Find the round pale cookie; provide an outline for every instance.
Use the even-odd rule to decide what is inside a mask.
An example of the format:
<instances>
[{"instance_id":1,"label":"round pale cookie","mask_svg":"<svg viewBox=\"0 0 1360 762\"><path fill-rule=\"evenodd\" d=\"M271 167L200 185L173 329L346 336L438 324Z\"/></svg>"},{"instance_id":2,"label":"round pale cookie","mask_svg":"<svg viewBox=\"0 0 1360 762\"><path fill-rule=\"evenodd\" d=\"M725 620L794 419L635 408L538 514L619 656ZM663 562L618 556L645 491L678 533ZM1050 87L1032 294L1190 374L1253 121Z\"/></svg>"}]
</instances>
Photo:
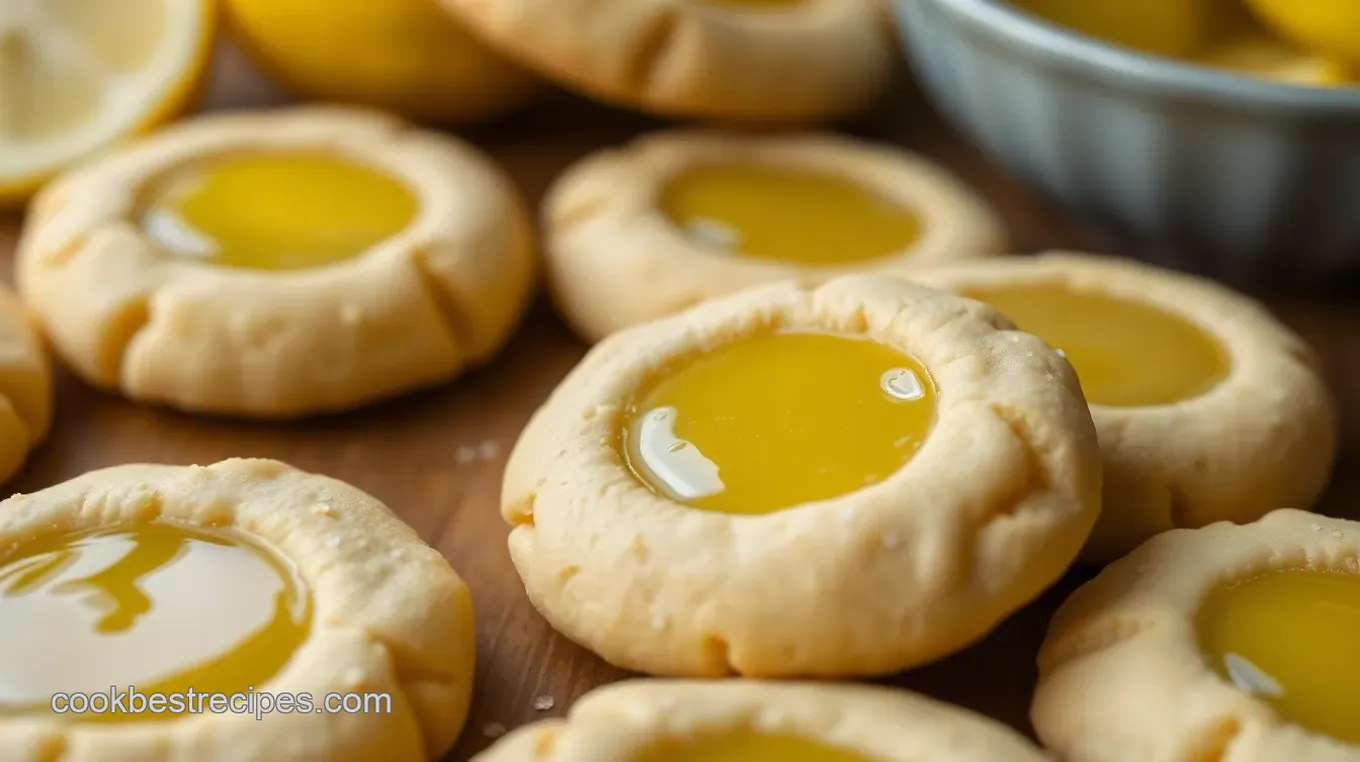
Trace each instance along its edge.
<instances>
[{"instance_id":1,"label":"round pale cookie","mask_svg":"<svg viewBox=\"0 0 1360 762\"><path fill-rule=\"evenodd\" d=\"M1360 761L1360 724L1355 723L1355 707L1360 700L1360 657L1355 638L1360 617L1360 524L1285 508L1245 526L1222 522L1203 528L1174 530L1157 536L1107 568L1065 602L1053 619L1039 658L1040 676L1031 715L1039 737L1062 759L1072 762L1181 762L1185 760L1351 762Z\"/></svg>"},{"instance_id":2,"label":"round pale cookie","mask_svg":"<svg viewBox=\"0 0 1360 762\"><path fill-rule=\"evenodd\" d=\"M785 283L759 287L614 335L595 347L533 416L513 450L504 476L502 514L511 525L510 553L534 605L556 629L614 664L646 673L676 676L836 676L890 673L957 651L984 635L1062 575L1085 540L1099 510L1100 458L1093 426L1071 370L1057 354L983 305L891 278L849 275L814 288Z\"/></svg>"},{"instance_id":3,"label":"round pale cookie","mask_svg":"<svg viewBox=\"0 0 1360 762\"><path fill-rule=\"evenodd\" d=\"M1335 412L1312 350L1256 301L1206 280L1118 258L1057 252L1031 257L1015 257L976 266L962 264L913 273L912 280L987 301L1066 354L1079 375L1098 430L1105 461L1103 507L1081 561L1103 564L1128 552L1153 535L1177 527L1200 527L1221 520L1249 522L1282 505L1312 505L1329 479L1336 441Z\"/></svg>"},{"instance_id":4,"label":"round pale cookie","mask_svg":"<svg viewBox=\"0 0 1360 762\"><path fill-rule=\"evenodd\" d=\"M906 691L862 685L755 681L698 681L637 679L596 689L578 701L565 719L544 720L521 727L476 758L474 762L716 762L796 760L810 762L1042 762L1048 759L1036 746L1006 726L966 710Z\"/></svg>"},{"instance_id":5,"label":"round pale cookie","mask_svg":"<svg viewBox=\"0 0 1360 762\"><path fill-rule=\"evenodd\" d=\"M594 153L567 170L548 192L543 213L546 264L552 293L561 311L577 333L593 342L614 331L680 311L698 302L759 284L790 279L813 283L854 272L904 274L920 267L1002 254L1006 248L1004 225L985 201L947 171L921 156L899 149L827 134L763 136L676 129L645 136L625 146Z\"/></svg>"},{"instance_id":6,"label":"round pale cookie","mask_svg":"<svg viewBox=\"0 0 1360 762\"><path fill-rule=\"evenodd\" d=\"M64 762L209 762L268 759L272 762L427 761L449 749L466 719L473 681L475 639L470 594L448 563L376 499L340 481L295 470L277 461L232 459L209 466L127 465L98 470L30 495L17 495L0 503L0 600L0 747L11 762L35 762L60 756ZM126 696L132 687L144 703Z\"/></svg>"},{"instance_id":7,"label":"round pale cookie","mask_svg":"<svg viewBox=\"0 0 1360 762\"><path fill-rule=\"evenodd\" d=\"M0 287L0 481L8 479L21 468L31 450L45 439L50 428L53 414L53 391L50 365L39 331L19 301L8 289Z\"/></svg>"},{"instance_id":8,"label":"round pale cookie","mask_svg":"<svg viewBox=\"0 0 1360 762\"><path fill-rule=\"evenodd\" d=\"M484 155L453 137L419 130L376 112L305 106L282 111L208 116L175 127L91 163L59 179L38 197L20 239L17 272L21 294L34 309L57 353L87 382L141 400L191 411L265 418L284 418L345 409L443 381L490 358L506 340L529 298L533 269L531 220L510 182Z\"/></svg>"},{"instance_id":9,"label":"round pale cookie","mask_svg":"<svg viewBox=\"0 0 1360 762\"><path fill-rule=\"evenodd\" d=\"M869 106L892 80L897 55L887 5L879 0L441 0L442 4L492 43L497 49L551 79L598 100L667 116L772 123L805 122L843 117Z\"/></svg>"}]
</instances>

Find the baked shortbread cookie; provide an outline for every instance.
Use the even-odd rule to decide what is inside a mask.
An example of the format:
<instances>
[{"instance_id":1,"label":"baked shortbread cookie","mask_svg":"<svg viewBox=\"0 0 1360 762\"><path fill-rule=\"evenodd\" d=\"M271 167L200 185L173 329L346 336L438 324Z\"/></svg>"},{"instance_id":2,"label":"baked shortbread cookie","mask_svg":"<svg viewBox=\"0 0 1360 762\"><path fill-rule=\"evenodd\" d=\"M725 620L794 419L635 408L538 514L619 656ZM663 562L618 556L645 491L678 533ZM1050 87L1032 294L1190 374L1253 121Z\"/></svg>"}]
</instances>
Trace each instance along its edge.
<instances>
[{"instance_id":1,"label":"baked shortbread cookie","mask_svg":"<svg viewBox=\"0 0 1360 762\"><path fill-rule=\"evenodd\" d=\"M47 489L0 502L0 740L6 762L50 761L56 749L67 762L225 762L260 758L276 762L425 762L447 752L465 721L472 689L475 641L470 593L445 560L377 500L338 480L300 472L274 460L229 460L209 466L125 465L94 471Z\"/></svg>"},{"instance_id":2,"label":"baked shortbread cookie","mask_svg":"<svg viewBox=\"0 0 1360 762\"><path fill-rule=\"evenodd\" d=\"M1101 460L1090 417L1070 369L1055 352L981 304L886 277L847 276L814 288L785 283L751 289L614 335L595 347L533 416L511 454L501 492L511 554L533 604L558 630L617 665L660 676L836 676L890 673L965 648L1064 573L1096 520Z\"/></svg>"},{"instance_id":3,"label":"baked shortbread cookie","mask_svg":"<svg viewBox=\"0 0 1360 762\"><path fill-rule=\"evenodd\" d=\"M696 681L639 679L597 689L576 702L567 718L540 721L520 728L477 757L474 762L876 762L1045 762L1048 758L1028 740L999 723L960 708L904 691L860 685L752 681Z\"/></svg>"},{"instance_id":4,"label":"baked shortbread cookie","mask_svg":"<svg viewBox=\"0 0 1360 762\"><path fill-rule=\"evenodd\" d=\"M1360 524L1296 510L1278 510L1251 524L1217 523L1204 528L1175 530L1159 535L1109 567L1065 602L1053 620L1039 658L1040 678L1031 715L1038 735L1061 759L1073 762L1182 762L1186 760L1352 762L1360 759L1360 730L1355 708L1360 702L1360 652L1356 645L1360 609Z\"/></svg>"},{"instance_id":5,"label":"baked shortbread cookie","mask_svg":"<svg viewBox=\"0 0 1360 762\"><path fill-rule=\"evenodd\" d=\"M1074 366L1091 407L1105 456L1104 497L1100 519L1082 556L1083 561L1103 564L1128 552L1153 535L1177 527L1198 527L1222 520L1249 522L1282 505L1311 506L1323 490L1330 475L1337 440L1333 401L1320 376L1318 360L1304 342L1256 302L1212 282L1123 259L1068 253L1052 253L1034 257L1015 257L978 266L964 264L914 273L913 280L986 301L1061 351Z\"/></svg>"},{"instance_id":6,"label":"baked shortbread cookie","mask_svg":"<svg viewBox=\"0 0 1360 762\"><path fill-rule=\"evenodd\" d=\"M551 79L600 100L667 116L758 122L804 122L842 117L868 106L891 80L897 56L889 11L881 0L441 0L443 5L504 53Z\"/></svg>"},{"instance_id":7,"label":"baked shortbread cookie","mask_svg":"<svg viewBox=\"0 0 1360 762\"><path fill-rule=\"evenodd\" d=\"M593 342L616 330L677 312L701 301L760 284L789 279L812 283L855 272L902 274L921 267L997 255L1005 251L1004 225L986 202L943 168L906 150L825 134L762 136L677 129L645 136L623 147L603 150L571 166L549 191L543 209L545 253L552 292L561 312L580 335Z\"/></svg>"},{"instance_id":8,"label":"baked shortbread cookie","mask_svg":"<svg viewBox=\"0 0 1360 762\"><path fill-rule=\"evenodd\" d=\"M134 400L166 404L189 411L275 419L341 410L449 379L493 355L511 332L532 290L533 268L530 220L510 181L485 156L451 136L420 131L375 112L303 106L285 111L209 116L178 126L91 163L57 180L36 199L19 244L17 272L21 294L36 313L57 353L91 385L120 391Z\"/></svg>"},{"instance_id":9,"label":"baked shortbread cookie","mask_svg":"<svg viewBox=\"0 0 1360 762\"><path fill-rule=\"evenodd\" d=\"M50 364L38 329L19 301L8 289L0 287L0 482L12 476L21 468L31 449L41 443L49 432L53 415L53 390Z\"/></svg>"}]
</instances>

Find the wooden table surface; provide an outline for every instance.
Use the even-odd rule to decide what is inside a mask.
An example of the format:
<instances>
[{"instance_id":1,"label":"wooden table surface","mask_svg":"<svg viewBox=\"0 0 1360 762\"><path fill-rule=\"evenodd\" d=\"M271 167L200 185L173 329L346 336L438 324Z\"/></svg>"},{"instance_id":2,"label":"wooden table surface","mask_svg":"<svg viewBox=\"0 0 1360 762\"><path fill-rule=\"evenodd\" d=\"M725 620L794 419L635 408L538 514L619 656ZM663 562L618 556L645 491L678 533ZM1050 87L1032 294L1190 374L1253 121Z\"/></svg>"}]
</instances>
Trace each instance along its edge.
<instances>
[{"instance_id":1,"label":"wooden table surface","mask_svg":"<svg viewBox=\"0 0 1360 762\"><path fill-rule=\"evenodd\" d=\"M347 481L383 500L447 558L473 589L477 617L478 673L473 707L463 737L444 762L465 762L504 729L563 712L588 689L626 676L554 632L528 603L505 547L508 532L497 511L501 472L509 450L527 418L584 352L541 299L502 355L489 366L442 388L349 414L282 426L203 419L135 405L85 387L63 372L57 374L57 416L50 438L34 452L27 466L6 488L28 493L97 468L128 462L203 464L234 456L272 457ZM887 681L992 715L1028 733L1027 706L1035 675L1034 658L1051 612L1085 575L1075 571L1040 600L1013 616L984 641L956 656ZM1019 251L1090 245L1053 207L992 166L949 131L906 85L903 93L853 131L870 137L897 142L939 159L977 186L1004 213ZM507 166L527 198L536 203L550 180L571 161L593 149L618 142L658 124L551 93L540 106L466 134ZM1319 512L1360 517L1360 451L1360 303L1295 297L1286 301L1267 299L1276 312L1318 348L1341 406L1343 447L1332 487ZM232 70L219 82L212 102L219 108L267 102L271 97ZM0 254L8 263L18 220L0 218Z\"/></svg>"}]
</instances>

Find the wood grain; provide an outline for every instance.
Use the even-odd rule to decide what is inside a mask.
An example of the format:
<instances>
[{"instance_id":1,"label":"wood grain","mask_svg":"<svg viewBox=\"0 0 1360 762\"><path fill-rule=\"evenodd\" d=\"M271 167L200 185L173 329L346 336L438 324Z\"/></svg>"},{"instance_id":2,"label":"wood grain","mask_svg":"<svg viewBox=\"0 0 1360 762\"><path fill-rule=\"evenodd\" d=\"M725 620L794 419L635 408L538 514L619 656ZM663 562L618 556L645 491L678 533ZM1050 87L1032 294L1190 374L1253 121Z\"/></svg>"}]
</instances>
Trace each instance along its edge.
<instances>
[{"instance_id":1,"label":"wood grain","mask_svg":"<svg viewBox=\"0 0 1360 762\"><path fill-rule=\"evenodd\" d=\"M58 413L52 435L8 487L16 492L36 490L95 468L126 462L207 463L233 456L271 457L346 480L385 501L448 559L473 588L478 619L479 671L473 711L463 737L445 762L463 762L490 743L497 730L563 712L585 691L625 675L556 634L529 605L505 549L507 531L498 514L499 483L504 460L522 425L584 351L541 302L526 319L521 331L494 364L443 388L350 414L287 425L250 424L195 418L132 404L89 389L62 373L58 375ZM1052 610L1084 577L1077 571L968 652L887 681L988 713L1028 733L1027 705L1034 678L1034 657ZM1051 206L993 167L953 134L904 85L903 94L852 131L909 146L942 160L982 190L1004 212L1020 250L1081 246L1090 243ZM568 163L592 149L620 141L656 123L552 94L541 106L467 134L500 160L535 204L550 180ZM1360 486L1360 308L1343 302L1296 298L1270 304L1319 349L1340 402L1345 435L1335 482L1320 511L1360 517L1355 507ZM251 85L230 61L217 85L216 103L235 107L276 99ZM0 219L0 254L9 262L18 221ZM536 698L552 697L551 710L535 710Z\"/></svg>"}]
</instances>

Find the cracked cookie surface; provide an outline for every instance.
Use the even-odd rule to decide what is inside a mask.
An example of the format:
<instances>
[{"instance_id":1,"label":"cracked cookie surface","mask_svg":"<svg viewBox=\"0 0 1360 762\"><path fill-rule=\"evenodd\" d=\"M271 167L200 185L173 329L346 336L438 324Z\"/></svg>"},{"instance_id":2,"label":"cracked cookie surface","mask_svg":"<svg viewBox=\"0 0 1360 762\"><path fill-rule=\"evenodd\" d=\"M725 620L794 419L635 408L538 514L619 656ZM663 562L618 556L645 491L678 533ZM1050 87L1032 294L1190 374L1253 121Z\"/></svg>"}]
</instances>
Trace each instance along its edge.
<instances>
[{"instance_id":1,"label":"cracked cookie surface","mask_svg":"<svg viewBox=\"0 0 1360 762\"><path fill-rule=\"evenodd\" d=\"M1360 619L1360 523L1284 508L1248 524L1217 523L1198 529L1177 529L1158 535L1104 570L1065 601L1053 619L1039 656L1040 677L1030 715L1039 738L1062 759L1074 762L1180 762L1184 760L1353 762L1360 758L1360 729L1354 723L1354 705L1360 694L1360 658L1355 649L1354 630Z\"/></svg>"},{"instance_id":2,"label":"cracked cookie surface","mask_svg":"<svg viewBox=\"0 0 1360 762\"><path fill-rule=\"evenodd\" d=\"M16 273L21 295L34 311L58 355L85 381L139 401L166 404L186 411L263 418L285 418L342 410L443 381L490 358L505 341L529 299L534 271L530 217L506 176L477 150L449 136L421 131L381 114L341 108L300 107L283 111L206 116L177 126L76 169L49 185L33 204L19 243ZM215 240L202 229L215 223L229 239ZM380 194L354 190L361 183L373 183ZM321 222L295 230L282 229L309 219Z\"/></svg>"},{"instance_id":3,"label":"cracked cookie surface","mask_svg":"<svg viewBox=\"0 0 1360 762\"><path fill-rule=\"evenodd\" d=\"M442 4L503 53L551 79L599 100L668 116L760 122L808 122L841 117L870 105L892 78L896 54L888 8L878 0L800 0L775 4L702 0L442 0Z\"/></svg>"},{"instance_id":4,"label":"cracked cookie surface","mask_svg":"<svg viewBox=\"0 0 1360 762\"><path fill-rule=\"evenodd\" d=\"M651 680L640 678L597 689L576 702L566 718L541 721L521 727L476 758L474 762L691 762L699 760L795 760L811 762L916 762L926 759L942 762L1044 762L1048 758L1028 740L998 722L914 693L879 687L789 682Z\"/></svg>"},{"instance_id":5,"label":"cracked cookie surface","mask_svg":"<svg viewBox=\"0 0 1360 762\"><path fill-rule=\"evenodd\" d=\"M1036 256L943 266L910 273L911 280L985 301L1010 314L1020 326L1067 352L1082 382L1099 434L1105 459L1102 513L1081 560L1102 564L1124 555L1155 534L1175 528L1195 528L1222 520L1249 522L1280 506L1311 507L1326 486L1335 455L1337 428L1335 409L1312 349L1256 301L1206 280L1119 258L1055 251Z\"/></svg>"},{"instance_id":6,"label":"cracked cookie surface","mask_svg":"<svg viewBox=\"0 0 1360 762\"><path fill-rule=\"evenodd\" d=\"M813 283L852 273L904 275L922 267L1000 255L1005 247L1005 227L988 203L952 174L923 157L898 148L827 134L764 136L680 129L646 135L628 144L589 155L565 171L548 192L543 205L545 263L552 297L577 334L593 342L614 331L680 311L701 301L757 285L790 279Z\"/></svg>"},{"instance_id":7,"label":"cracked cookie surface","mask_svg":"<svg viewBox=\"0 0 1360 762\"><path fill-rule=\"evenodd\" d=\"M615 334L595 347L534 415L514 448L503 480L502 513L512 528L509 549L532 602L558 630L617 665L655 675L825 676L890 673L966 647L1048 586L1066 569L1095 521L1100 487L1099 450L1090 416L1070 368L1058 354L984 305L886 277L846 276L809 289L789 282L759 287ZM804 493L764 489L782 479L806 486ZM874 430L861 442L838 433L862 424ZM934 405L915 413L898 405Z\"/></svg>"},{"instance_id":8,"label":"cracked cookie surface","mask_svg":"<svg viewBox=\"0 0 1360 762\"><path fill-rule=\"evenodd\" d=\"M98 470L32 494L13 496L0 506L0 609L6 613L0 636L9 658L0 690L0 744L11 762L97 762L134 759L144 762L216 762L266 758L280 762L384 760L423 762L447 752L465 721L471 695L475 646L471 594L444 558L376 499L336 479L301 472L277 461L232 459L209 466L127 465ZM309 696L318 711L243 713L169 706L171 714L122 716L52 713L44 697L51 691L105 693L111 689L95 676L120 675L148 696L169 685L201 691L247 692L246 679L257 694ZM389 697L361 712L320 712L325 696ZM270 566L292 582L283 593ZM292 611L281 635L275 625ZM19 693L35 697L28 708Z\"/></svg>"}]
</instances>

